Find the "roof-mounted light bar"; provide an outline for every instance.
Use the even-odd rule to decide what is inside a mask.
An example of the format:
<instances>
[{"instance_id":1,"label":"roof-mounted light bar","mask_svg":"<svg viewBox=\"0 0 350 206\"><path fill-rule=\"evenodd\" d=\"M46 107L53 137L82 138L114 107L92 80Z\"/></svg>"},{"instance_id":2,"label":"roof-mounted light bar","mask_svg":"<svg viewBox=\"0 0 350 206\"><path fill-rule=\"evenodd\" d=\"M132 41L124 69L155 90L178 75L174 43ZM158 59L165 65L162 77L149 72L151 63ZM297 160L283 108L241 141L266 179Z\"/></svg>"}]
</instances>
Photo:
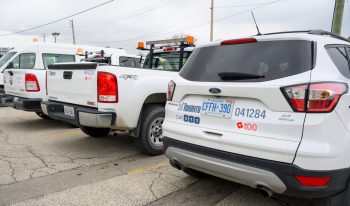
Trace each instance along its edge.
<instances>
[{"instance_id":1,"label":"roof-mounted light bar","mask_svg":"<svg viewBox=\"0 0 350 206\"><path fill-rule=\"evenodd\" d=\"M168 39L164 40L148 41L147 40L146 45L149 45L164 44L179 43L183 42L191 44L195 43L194 42L194 37L192 36L187 36L183 38Z\"/></svg>"}]
</instances>

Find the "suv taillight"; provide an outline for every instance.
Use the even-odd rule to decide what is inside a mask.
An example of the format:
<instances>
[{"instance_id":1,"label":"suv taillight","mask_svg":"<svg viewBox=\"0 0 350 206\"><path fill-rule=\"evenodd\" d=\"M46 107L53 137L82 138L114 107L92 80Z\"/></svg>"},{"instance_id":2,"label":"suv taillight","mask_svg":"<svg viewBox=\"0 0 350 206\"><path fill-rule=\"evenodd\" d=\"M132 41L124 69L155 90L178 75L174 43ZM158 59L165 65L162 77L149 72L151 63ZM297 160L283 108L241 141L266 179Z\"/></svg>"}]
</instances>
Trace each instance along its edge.
<instances>
[{"instance_id":1,"label":"suv taillight","mask_svg":"<svg viewBox=\"0 0 350 206\"><path fill-rule=\"evenodd\" d=\"M25 76L25 88L26 92L38 92L40 91L40 87L36 76L34 74L26 73Z\"/></svg>"},{"instance_id":2,"label":"suv taillight","mask_svg":"<svg viewBox=\"0 0 350 206\"><path fill-rule=\"evenodd\" d=\"M172 101L174 92L175 90L176 85L174 81L170 81L168 85L168 89L167 98L168 101Z\"/></svg>"},{"instance_id":3,"label":"suv taillight","mask_svg":"<svg viewBox=\"0 0 350 206\"><path fill-rule=\"evenodd\" d=\"M105 72L98 72L97 87L98 85L98 102L105 103L118 103L118 88L117 77L113 74Z\"/></svg>"},{"instance_id":4,"label":"suv taillight","mask_svg":"<svg viewBox=\"0 0 350 206\"><path fill-rule=\"evenodd\" d=\"M341 96L347 92L348 88L347 84L343 83L333 82L323 82L325 83L320 82L320 83L303 84L301 85L289 86L281 88L282 91L288 101L295 112L321 113L330 112L334 109L338 102Z\"/></svg>"}]
</instances>

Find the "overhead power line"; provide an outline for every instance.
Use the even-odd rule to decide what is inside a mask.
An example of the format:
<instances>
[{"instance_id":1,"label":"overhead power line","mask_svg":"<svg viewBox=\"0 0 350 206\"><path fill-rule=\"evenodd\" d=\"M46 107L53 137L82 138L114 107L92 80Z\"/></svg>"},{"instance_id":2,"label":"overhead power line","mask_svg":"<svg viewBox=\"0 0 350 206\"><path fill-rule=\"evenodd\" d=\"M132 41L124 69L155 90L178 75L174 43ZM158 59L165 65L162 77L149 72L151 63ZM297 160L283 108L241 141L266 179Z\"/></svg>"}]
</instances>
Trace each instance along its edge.
<instances>
[{"instance_id":1,"label":"overhead power line","mask_svg":"<svg viewBox=\"0 0 350 206\"><path fill-rule=\"evenodd\" d=\"M220 6L214 7L216 9L221 8L219 9L224 8L233 8L246 7L253 6L264 5L275 1L271 1L271 2L260 3L244 4L236 5L232 5Z\"/></svg>"},{"instance_id":2,"label":"overhead power line","mask_svg":"<svg viewBox=\"0 0 350 206\"><path fill-rule=\"evenodd\" d=\"M97 8L112 2L115 0L109 0L109 1L102 3L87 9L81 11L73 14L56 20L40 25L26 29L10 33L4 34L0 34L0 36L7 36L12 35L29 31L44 27L48 25L56 23L60 21L65 20L67 19L78 15L89 11Z\"/></svg>"},{"instance_id":3,"label":"overhead power line","mask_svg":"<svg viewBox=\"0 0 350 206\"><path fill-rule=\"evenodd\" d=\"M167 6L171 4L175 3L179 0L174 0L170 2L161 2L160 4L139 12L134 12L131 14L115 19L110 19L106 21L102 22L104 23L99 23L99 26L103 26L108 24L109 23L114 23L118 22L138 16L148 13L152 12L153 11L162 7ZM86 25L83 27L87 27L90 25Z\"/></svg>"},{"instance_id":4,"label":"overhead power line","mask_svg":"<svg viewBox=\"0 0 350 206\"><path fill-rule=\"evenodd\" d=\"M165 0L159 0L154 3L147 5L144 7L134 10L130 10L125 13L120 14L116 16L106 17L98 19L94 18L95 19L85 19L79 20L79 23L80 25L85 24L91 24L91 22L94 22L101 23L104 21L109 21L113 19L117 19L122 18L131 14L140 13L138 12L144 11L150 9L151 9L155 6L158 6L166 2L163 1Z\"/></svg>"},{"instance_id":5,"label":"overhead power line","mask_svg":"<svg viewBox=\"0 0 350 206\"><path fill-rule=\"evenodd\" d=\"M226 19L239 15L250 12L256 9L262 8L267 6L270 5L287 1L290 1L288 0L278 0L274 1L268 2L262 5L246 10L242 11L229 15L219 18L215 19L214 22L226 20ZM210 24L210 21L209 21L199 24L195 25L186 27L181 29L171 31L157 34L158 35L154 35L151 37L155 37L163 35L170 34L185 30L196 28L206 25ZM149 34L148 34L137 37L128 39L111 41L101 42L89 42L92 43L118 43L132 41L144 38L145 37L149 36Z\"/></svg>"},{"instance_id":6,"label":"overhead power line","mask_svg":"<svg viewBox=\"0 0 350 206\"><path fill-rule=\"evenodd\" d=\"M85 41L88 43L113 43L124 42L128 41L139 40L148 36L150 36L158 33L178 25L181 24L182 24L189 20L199 16L201 14L207 11L210 8L206 8L202 10L201 10L198 12L179 21L175 23L159 29L150 33L129 39L123 40L107 41L95 42Z\"/></svg>"}]
</instances>

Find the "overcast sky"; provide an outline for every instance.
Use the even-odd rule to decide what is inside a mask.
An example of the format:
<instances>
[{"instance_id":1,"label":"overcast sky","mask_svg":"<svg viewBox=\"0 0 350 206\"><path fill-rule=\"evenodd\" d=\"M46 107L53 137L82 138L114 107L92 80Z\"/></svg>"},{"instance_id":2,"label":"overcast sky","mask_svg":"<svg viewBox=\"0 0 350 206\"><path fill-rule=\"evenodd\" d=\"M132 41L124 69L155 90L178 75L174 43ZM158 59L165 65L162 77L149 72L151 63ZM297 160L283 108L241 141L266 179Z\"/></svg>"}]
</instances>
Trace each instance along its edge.
<instances>
[{"instance_id":1,"label":"overcast sky","mask_svg":"<svg viewBox=\"0 0 350 206\"><path fill-rule=\"evenodd\" d=\"M108 46L127 49L129 53L136 53L135 48L139 40L154 40L168 38L176 34L189 34L195 36L199 44L209 42L210 0L115 0L114 2L71 18L74 20L77 44L83 44L101 46ZM295 30L323 29L330 31L334 7L334 0L215 0L215 11L214 40L253 35L257 33L250 13L253 9L258 24L262 33ZM108 0L0 0L0 11L1 15L0 26L0 35L15 32L52 21L92 7ZM41 28L19 34L4 36L0 36L0 46L17 46L21 44L31 42L34 37L43 42L43 34L48 35L46 41L53 41L51 33L56 32L62 33L57 40L61 43L72 43L72 33L67 19L57 23ZM343 22L342 35L346 37L350 36L350 0L346 0Z\"/></svg>"}]
</instances>

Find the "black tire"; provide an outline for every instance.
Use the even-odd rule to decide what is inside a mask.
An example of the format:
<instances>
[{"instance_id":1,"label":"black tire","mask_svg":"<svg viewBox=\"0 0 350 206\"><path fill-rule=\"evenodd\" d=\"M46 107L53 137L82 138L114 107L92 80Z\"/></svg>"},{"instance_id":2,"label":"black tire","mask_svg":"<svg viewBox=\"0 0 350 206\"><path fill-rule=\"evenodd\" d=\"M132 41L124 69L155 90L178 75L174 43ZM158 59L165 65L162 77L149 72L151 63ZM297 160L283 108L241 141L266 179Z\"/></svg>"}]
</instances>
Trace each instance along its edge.
<instances>
[{"instance_id":1,"label":"black tire","mask_svg":"<svg viewBox=\"0 0 350 206\"><path fill-rule=\"evenodd\" d=\"M99 128L87 127L83 126L79 128L86 134L92 137L103 137L107 136L110 132L110 129L108 128Z\"/></svg>"},{"instance_id":2,"label":"black tire","mask_svg":"<svg viewBox=\"0 0 350 206\"><path fill-rule=\"evenodd\" d=\"M320 199L314 199L313 202L313 206L350 206L350 181L348 184L348 188L344 191L334 196L329 197Z\"/></svg>"},{"instance_id":3,"label":"black tire","mask_svg":"<svg viewBox=\"0 0 350 206\"><path fill-rule=\"evenodd\" d=\"M52 119L50 117L42 112L35 112L37 115L38 116L43 119L47 119L45 120Z\"/></svg>"},{"instance_id":4,"label":"black tire","mask_svg":"<svg viewBox=\"0 0 350 206\"><path fill-rule=\"evenodd\" d=\"M165 114L165 109L163 105L153 104L149 104L144 107L142 114L141 121L140 134L136 141L137 144L141 151L146 154L154 156L159 155L163 153L162 148L163 150L162 135L162 128L161 126L164 120Z\"/></svg>"},{"instance_id":5,"label":"black tire","mask_svg":"<svg viewBox=\"0 0 350 206\"><path fill-rule=\"evenodd\" d=\"M205 178L207 178L209 175L205 173L201 172L200 171L189 168L185 168L184 167L183 172L190 176L202 179Z\"/></svg>"}]
</instances>

